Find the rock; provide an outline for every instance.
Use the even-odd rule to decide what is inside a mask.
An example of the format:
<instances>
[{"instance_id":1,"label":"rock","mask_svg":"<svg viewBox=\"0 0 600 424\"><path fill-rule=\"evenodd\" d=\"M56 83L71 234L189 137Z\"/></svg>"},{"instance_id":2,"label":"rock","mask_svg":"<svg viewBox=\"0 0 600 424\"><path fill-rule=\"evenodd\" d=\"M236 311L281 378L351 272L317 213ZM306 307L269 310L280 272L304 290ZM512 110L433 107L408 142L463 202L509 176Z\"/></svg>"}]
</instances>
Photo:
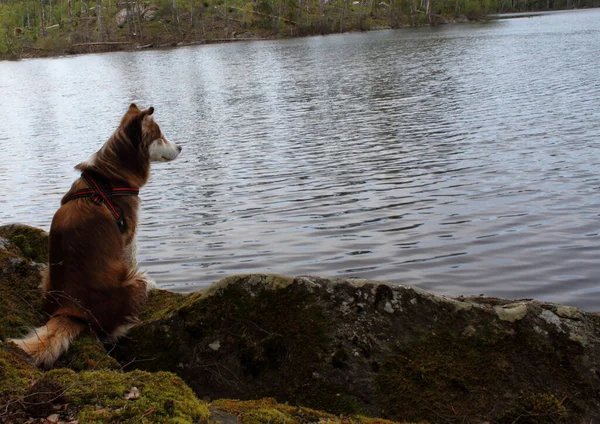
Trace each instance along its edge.
<instances>
[{"instance_id":1,"label":"rock","mask_svg":"<svg viewBox=\"0 0 600 424\"><path fill-rule=\"evenodd\" d=\"M600 419L599 393L600 383L600 321L598 316L574 308L534 301L513 301L481 297L456 299L435 295L410 286L395 286L369 281L331 280L314 277L293 278L271 275L246 275L226 278L205 291L186 296L158 291L152 293L144 323L134 329L116 349L116 357L123 364L135 358L140 361L128 367L151 371L168 370L181 376L200 397L245 399L266 397L340 414L357 413L397 420L445 422L441 417L460 417L471 423L483 415L492 421L511 422L516 415L544 411L559 422Z\"/></svg>"},{"instance_id":2,"label":"rock","mask_svg":"<svg viewBox=\"0 0 600 424\"><path fill-rule=\"evenodd\" d=\"M514 301L483 297L449 298L408 286L394 286L379 282L254 274L226 278L203 291L187 295L155 290L140 316L143 322L115 345L104 345L91 334L79 338L51 372L43 372L32 366L28 358L12 344L0 344L0 422L39 422L56 413L60 422L219 422L233 424L341 422L386 423L381 417L399 421L458 422L498 422L575 423L600 421L600 316L571 307L528 300ZM44 321L39 283L45 236L40 230L24 227L0 227L0 292L0 337L11 337ZM39 405L37 416L31 405ZM201 399L221 399L208 403Z\"/></svg>"},{"instance_id":3,"label":"rock","mask_svg":"<svg viewBox=\"0 0 600 424\"><path fill-rule=\"evenodd\" d=\"M222 400L211 404L199 399L184 381L170 372L121 371L122 365L110 356L104 346L94 335L86 334L76 340L67 353L55 365L53 370L44 372L33 366L30 358L11 343L0 343L0 423L95 423L190 423L231 422L249 424L272 424L274 419L297 424L308 424L322 419L339 424L343 421L325 412L279 404L274 399L265 399L249 402ZM33 260L43 260L43 250L47 243L47 236L43 231L24 226L0 227L2 242L0 249L0 328L3 337L15 337L28 327L43 324L42 299L40 288L40 265ZM175 312L189 299L185 296L162 291L159 295L151 298L142 316L150 320L158 320ZM351 421L367 424L386 424L382 420L356 417ZM115 345L108 345L110 351Z\"/></svg>"},{"instance_id":4,"label":"rock","mask_svg":"<svg viewBox=\"0 0 600 424\"><path fill-rule=\"evenodd\" d=\"M11 224L0 227L0 238L4 243L0 244L0 249L7 250L12 253L20 255L32 261L40 263L48 263L48 233L40 229L21 224Z\"/></svg>"},{"instance_id":5,"label":"rock","mask_svg":"<svg viewBox=\"0 0 600 424\"><path fill-rule=\"evenodd\" d=\"M136 387L132 387L130 391L126 394L125 394L124 398L127 400L134 400L139 398L140 396L140 392L138 388Z\"/></svg>"},{"instance_id":6,"label":"rock","mask_svg":"<svg viewBox=\"0 0 600 424\"><path fill-rule=\"evenodd\" d=\"M0 248L0 340L21 335L32 326L41 325L45 320L40 292L40 272L45 267L38 262L48 262L48 234L42 230L23 225L14 224L0 227L0 237L2 241Z\"/></svg>"},{"instance_id":7,"label":"rock","mask_svg":"<svg viewBox=\"0 0 600 424\"><path fill-rule=\"evenodd\" d=\"M115 20L119 28L123 28L127 23L138 16L135 15L139 13L141 18L147 21L154 19L159 8L155 5L150 5L146 6L140 5L130 7L129 12L126 7L122 9L115 15Z\"/></svg>"}]
</instances>

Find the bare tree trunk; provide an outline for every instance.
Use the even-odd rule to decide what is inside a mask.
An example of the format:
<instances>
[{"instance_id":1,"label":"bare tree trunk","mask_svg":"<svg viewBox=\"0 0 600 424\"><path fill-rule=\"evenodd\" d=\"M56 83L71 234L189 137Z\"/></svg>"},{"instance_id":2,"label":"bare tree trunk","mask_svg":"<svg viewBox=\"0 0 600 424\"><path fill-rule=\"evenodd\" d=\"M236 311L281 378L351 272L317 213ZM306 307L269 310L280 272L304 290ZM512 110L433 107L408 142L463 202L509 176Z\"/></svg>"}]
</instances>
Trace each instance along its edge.
<instances>
[{"instance_id":1,"label":"bare tree trunk","mask_svg":"<svg viewBox=\"0 0 600 424\"><path fill-rule=\"evenodd\" d=\"M325 2L324 0L320 0L320 4L319 2L320 8L320 20L319 18L320 26L320 31L323 35L325 27Z\"/></svg>"},{"instance_id":2,"label":"bare tree trunk","mask_svg":"<svg viewBox=\"0 0 600 424\"><path fill-rule=\"evenodd\" d=\"M142 14L144 9L142 5L139 0L136 0L135 7L135 15L137 19L138 27L138 35L140 39L143 38L143 30L142 25L143 21Z\"/></svg>"},{"instance_id":3,"label":"bare tree trunk","mask_svg":"<svg viewBox=\"0 0 600 424\"><path fill-rule=\"evenodd\" d=\"M104 37L104 26L102 12L102 0L96 0L96 13L98 29L98 41L103 41Z\"/></svg>"},{"instance_id":4,"label":"bare tree trunk","mask_svg":"<svg viewBox=\"0 0 600 424\"><path fill-rule=\"evenodd\" d=\"M274 33L278 33L279 31L279 25L281 21L282 7L283 0L279 0L278 10L277 12L277 16L273 23L273 31Z\"/></svg>"},{"instance_id":5,"label":"bare tree trunk","mask_svg":"<svg viewBox=\"0 0 600 424\"><path fill-rule=\"evenodd\" d=\"M364 9L363 0L358 0L360 1L359 6L360 13L359 16L359 28L362 32L364 29Z\"/></svg>"},{"instance_id":6,"label":"bare tree trunk","mask_svg":"<svg viewBox=\"0 0 600 424\"><path fill-rule=\"evenodd\" d=\"M225 20L225 37L228 37L229 35L229 27L228 4L227 0L225 0L224 8Z\"/></svg>"},{"instance_id":7,"label":"bare tree trunk","mask_svg":"<svg viewBox=\"0 0 600 424\"><path fill-rule=\"evenodd\" d=\"M40 32L42 36L46 36L46 25L45 12L45 8L43 2L43 0L40 0Z\"/></svg>"},{"instance_id":8,"label":"bare tree trunk","mask_svg":"<svg viewBox=\"0 0 600 424\"><path fill-rule=\"evenodd\" d=\"M68 19L71 20L72 16L72 0L67 0L67 5Z\"/></svg>"},{"instance_id":9,"label":"bare tree trunk","mask_svg":"<svg viewBox=\"0 0 600 424\"><path fill-rule=\"evenodd\" d=\"M180 20L177 3L177 0L172 0L173 18L175 25L177 33L179 34L181 33L180 28Z\"/></svg>"},{"instance_id":10,"label":"bare tree trunk","mask_svg":"<svg viewBox=\"0 0 600 424\"><path fill-rule=\"evenodd\" d=\"M132 22L131 24L132 19L132 15L130 3L131 2L127 1L125 2L126 14L126 22L128 30L128 33L129 37L133 37L134 33L132 32L135 31L135 22L132 31Z\"/></svg>"},{"instance_id":11,"label":"bare tree trunk","mask_svg":"<svg viewBox=\"0 0 600 424\"><path fill-rule=\"evenodd\" d=\"M195 0L191 0L190 5L190 28L193 29L194 33L194 35L196 35L195 20Z\"/></svg>"},{"instance_id":12,"label":"bare tree trunk","mask_svg":"<svg viewBox=\"0 0 600 424\"><path fill-rule=\"evenodd\" d=\"M343 33L344 29L344 23L345 5L345 0L342 0L342 3L340 9L340 33Z\"/></svg>"}]
</instances>

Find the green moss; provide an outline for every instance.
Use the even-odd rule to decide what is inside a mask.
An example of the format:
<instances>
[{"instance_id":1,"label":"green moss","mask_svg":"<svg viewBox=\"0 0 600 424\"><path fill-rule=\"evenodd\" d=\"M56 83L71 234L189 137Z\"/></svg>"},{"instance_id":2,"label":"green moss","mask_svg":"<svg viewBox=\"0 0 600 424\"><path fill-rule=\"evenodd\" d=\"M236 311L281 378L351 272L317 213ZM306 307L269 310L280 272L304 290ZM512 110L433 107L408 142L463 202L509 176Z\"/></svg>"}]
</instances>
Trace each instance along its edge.
<instances>
[{"instance_id":1,"label":"green moss","mask_svg":"<svg viewBox=\"0 0 600 424\"><path fill-rule=\"evenodd\" d=\"M313 409L278 403L272 398L265 398L257 400L245 401L223 399L215 401L210 404L210 409L214 411L223 411L235 415L242 424L281 424L285 423L306 424L325 422L332 424L395 424L394 422L378 418L371 418L357 415L349 416L338 416L325 412Z\"/></svg>"},{"instance_id":2,"label":"green moss","mask_svg":"<svg viewBox=\"0 0 600 424\"><path fill-rule=\"evenodd\" d=\"M256 410L250 411L243 416L242 420L241 420L243 424L284 424L294 421L291 419L282 412L275 409L262 408Z\"/></svg>"},{"instance_id":3,"label":"green moss","mask_svg":"<svg viewBox=\"0 0 600 424\"><path fill-rule=\"evenodd\" d=\"M563 404L552 394L528 393L521 395L514 406L508 409L499 420L500 423L539 424L556 424L568 422L569 415L567 410Z\"/></svg>"},{"instance_id":4,"label":"green moss","mask_svg":"<svg viewBox=\"0 0 600 424\"><path fill-rule=\"evenodd\" d=\"M58 369L47 372L45 378L64 387L64 396L69 405L78 409L77 418L80 422L97 423L174 423L207 423L210 415L207 405L196 398L192 391L181 379L170 373L160 372L154 374L138 371L123 373L112 371L87 371L78 373L65 369ZM139 389L139 397L126 400L126 395L132 392L133 387Z\"/></svg>"},{"instance_id":5,"label":"green moss","mask_svg":"<svg viewBox=\"0 0 600 424\"><path fill-rule=\"evenodd\" d=\"M275 399L271 398L264 398L258 400L244 401L223 399L212 402L210 406L211 410L216 410L223 411L235 415L241 423L245 424L290 423L312 423L322 421L335 421L337 417L328 413L307 408L289 406L289 405L277 403Z\"/></svg>"},{"instance_id":6,"label":"green moss","mask_svg":"<svg viewBox=\"0 0 600 424\"><path fill-rule=\"evenodd\" d=\"M508 337L493 341L488 338L471 337L467 339L447 334L433 334L408 346L392 355L381 365L375 380L377 392L376 400L386 412L386 416L411 420L437 421L441 418L478 416L477 412L517 408L513 411L552 411L552 418L557 420L567 411L562 405L558 405L554 397L525 397L517 401L503 396L518 387L536 393L546 391L558 393L573 391L572 371L557 352L537 350L522 340ZM553 370L551 378L540 374L540 369Z\"/></svg>"},{"instance_id":7,"label":"green moss","mask_svg":"<svg viewBox=\"0 0 600 424\"><path fill-rule=\"evenodd\" d=\"M28 331L31 327L40 325L45 319L42 309L43 300L40 288L41 276L39 267L13 253L0 249L0 300L0 339L5 339L11 337L17 337Z\"/></svg>"},{"instance_id":8,"label":"green moss","mask_svg":"<svg viewBox=\"0 0 600 424\"><path fill-rule=\"evenodd\" d=\"M0 398L3 396L19 396L24 394L33 380L39 377L41 373L38 369L34 367L24 353L23 353L11 343L0 343Z\"/></svg>"},{"instance_id":9,"label":"green moss","mask_svg":"<svg viewBox=\"0 0 600 424\"><path fill-rule=\"evenodd\" d=\"M149 321L165 317L174 312L183 305L189 296L164 290L154 290L149 293L148 299L143 309L139 315L140 320L145 321Z\"/></svg>"},{"instance_id":10,"label":"green moss","mask_svg":"<svg viewBox=\"0 0 600 424\"><path fill-rule=\"evenodd\" d=\"M112 357L108 353L103 344L97 338L94 334L87 333L77 338L69 348L68 352L55 364L55 367L64 367L79 371L106 369L120 369L121 365Z\"/></svg>"},{"instance_id":11,"label":"green moss","mask_svg":"<svg viewBox=\"0 0 600 424\"><path fill-rule=\"evenodd\" d=\"M13 243L18 248L21 255L35 262L44 263L48 263L48 234L44 231L40 229L20 224L13 224L0 227L0 237L7 239Z\"/></svg>"},{"instance_id":12,"label":"green moss","mask_svg":"<svg viewBox=\"0 0 600 424\"><path fill-rule=\"evenodd\" d=\"M41 267L31 262L48 262L48 244L47 233L39 229L23 225L14 224L0 227L0 236L4 241L0 250L0 301L0 339L19 336L28 331L31 327L39 325L45 320L42 310L42 297L40 288L41 278Z\"/></svg>"},{"instance_id":13,"label":"green moss","mask_svg":"<svg viewBox=\"0 0 600 424\"><path fill-rule=\"evenodd\" d=\"M295 403L312 407L321 410L325 410L332 413L340 415L351 415L364 414L365 412L362 406L362 402L354 396L350 394L342 387L338 387L329 384L315 383L308 387L298 389L293 396Z\"/></svg>"},{"instance_id":14,"label":"green moss","mask_svg":"<svg viewBox=\"0 0 600 424\"><path fill-rule=\"evenodd\" d=\"M13 345L9 343L0 343L0 419L5 418L9 420L8 422L22 422L23 413L22 400L33 382L43 374L30 363L29 359L18 349Z\"/></svg>"},{"instance_id":15,"label":"green moss","mask_svg":"<svg viewBox=\"0 0 600 424\"><path fill-rule=\"evenodd\" d=\"M150 371L161 369L179 370L182 358L195 357L207 364L190 382L199 395L213 395L208 384L224 371L220 363L226 352L227 360L234 359L240 374L236 379L242 387L246 381L253 385L253 393L257 396L266 396L287 391L295 385L289 382L310 378L313 369L326 354L328 322L322 311L302 289L290 285L278 290L272 290L259 283L264 279L278 285L277 279L270 276L247 276L221 284L209 294L196 294L184 298L183 306L165 315L160 322L146 322L130 332L131 341L124 340L120 351L126 356L117 355L120 362L125 363L135 358L144 360L134 365ZM261 376L266 373L277 374L278 383L271 380L264 387L260 387ZM156 299L162 298L164 294L158 293ZM219 347L214 349L216 341Z\"/></svg>"}]
</instances>

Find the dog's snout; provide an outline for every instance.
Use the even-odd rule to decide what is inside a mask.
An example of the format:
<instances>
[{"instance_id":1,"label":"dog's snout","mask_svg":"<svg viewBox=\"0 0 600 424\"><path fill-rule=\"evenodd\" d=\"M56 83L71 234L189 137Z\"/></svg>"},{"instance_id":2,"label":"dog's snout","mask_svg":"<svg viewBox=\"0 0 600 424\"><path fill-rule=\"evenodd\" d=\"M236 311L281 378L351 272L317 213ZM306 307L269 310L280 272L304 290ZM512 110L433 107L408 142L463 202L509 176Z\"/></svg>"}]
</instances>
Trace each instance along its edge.
<instances>
[{"instance_id":1,"label":"dog's snout","mask_svg":"<svg viewBox=\"0 0 600 424\"><path fill-rule=\"evenodd\" d=\"M178 152L181 152L182 150L182 146L181 145L177 145Z\"/></svg>"}]
</instances>

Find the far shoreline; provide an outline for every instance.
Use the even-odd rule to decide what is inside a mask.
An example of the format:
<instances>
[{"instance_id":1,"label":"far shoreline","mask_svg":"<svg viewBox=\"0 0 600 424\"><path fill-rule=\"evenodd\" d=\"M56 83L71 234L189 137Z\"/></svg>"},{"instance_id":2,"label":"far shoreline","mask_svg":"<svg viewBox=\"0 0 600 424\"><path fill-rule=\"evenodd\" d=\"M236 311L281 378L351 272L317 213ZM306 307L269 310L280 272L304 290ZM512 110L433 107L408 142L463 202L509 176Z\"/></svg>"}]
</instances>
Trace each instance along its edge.
<instances>
[{"instance_id":1,"label":"far shoreline","mask_svg":"<svg viewBox=\"0 0 600 424\"><path fill-rule=\"evenodd\" d=\"M203 45L223 44L243 42L283 40L341 34L362 33L389 30L401 30L482 22L503 19L502 15L489 15L470 19L465 16L461 16L457 18L448 18L437 15L437 22L430 25L426 24L413 26L409 25L393 28L389 26L375 26L366 30L351 29L339 32L312 33L297 35L284 35L272 33L264 36L205 39L185 41L171 41L161 40L163 42L142 44L135 41L121 41L78 44L73 44L57 50L49 50L31 47L22 47L23 51L28 51L18 56L7 54L0 54L0 61L16 61L29 59L52 58L63 58L82 55L121 52L135 52L149 50L162 50ZM526 15L517 17L527 17L533 15Z\"/></svg>"},{"instance_id":2,"label":"far shoreline","mask_svg":"<svg viewBox=\"0 0 600 424\"><path fill-rule=\"evenodd\" d=\"M250 37L214 38L208 38L196 40L169 41L165 40L143 44L138 41L113 41L72 44L59 49L51 50L28 46L22 46L21 55L0 54L0 61L16 61L28 59L53 58L64 58L82 55L121 52L135 52L147 50L165 50L183 47L244 42L283 40L339 34L347 34L389 30L404 30L409 29L495 21L509 19L527 18L569 12L575 12L589 10L594 8L585 7L574 9L552 10L488 14L484 16L473 18L469 18L463 15L459 17L446 17L439 15L434 15L435 20L432 24L412 25L407 25L396 28L384 25L375 26L362 30L353 28L338 32L333 31L322 33L313 33L290 35L284 35L280 32L267 34L260 36L254 34Z\"/></svg>"}]
</instances>

